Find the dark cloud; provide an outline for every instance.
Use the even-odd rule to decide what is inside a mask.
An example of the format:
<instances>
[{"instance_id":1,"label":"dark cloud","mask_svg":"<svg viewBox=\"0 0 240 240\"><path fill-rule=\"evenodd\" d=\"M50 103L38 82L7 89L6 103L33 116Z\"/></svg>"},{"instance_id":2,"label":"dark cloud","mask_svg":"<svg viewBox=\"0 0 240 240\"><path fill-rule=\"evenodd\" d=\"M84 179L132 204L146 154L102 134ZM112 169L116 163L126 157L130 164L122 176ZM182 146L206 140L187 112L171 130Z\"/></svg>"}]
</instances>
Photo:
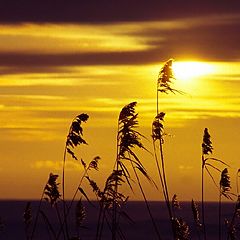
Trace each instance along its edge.
<instances>
[{"instance_id":1,"label":"dark cloud","mask_svg":"<svg viewBox=\"0 0 240 240\"><path fill-rule=\"evenodd\" d=\"M44 73L44 74L48 73L52 74L67 73L72 71L65 69L64 69L57 67L49 67L45 66L42 67L34 66L27 68L26 67L23 63L23 65L19 64L11 64L11 66L7 66L5 62L1 65L6 67L1 69L0 70L0 76L18 74L22 74L29 73L27 74L36 73L40 73L38 74ZM36 76L33 78L37 79L38 77ZM1 59L1 55L0 53L0 57ZM62 76L61 76L62 78L64 77ZM59 76L58 78L60 78ZM40 79L40 76L39 77Z\"/></svg>"},{"instance_id":2,"label":"dark cloud","mask_svg":"<svg viewBox=\"0 0 240 240\"><path fill-rule=\"evenodd\" d=\"M40 66L44 67L47 66L62 66L83 65L81 66L88 65L106 65L137 64L142 64L149 63L162 60L163 55L161 56L154 51L133 51L129 52L113 52L109 53L105 52L99 53L89 53L67 54L43 54L45 55L37 54L11 54L13 53L8 54L6 53L0 54L0 66L27 66L31 67Z\"/></svg>"},{"instance_id":3,"label":"dark cloud","mask_svg":"<svg viewBox=\"0 0 240 240\"><path fill-rule=\"evenodd\" d=\"M163 55L167 55L174 56L174 58L194 58L213 61L239 61L240 57L240 48L239 50L240 35L239 31L236 30L240 28L240 23L230 25L208 26L206 22L206 26L195 27L186 29L176 30L169 32L165 33L161 32L155 32L155 39L152 40L151 45L156 47L156 51L165 53ZM165 40L158 40L157 36L166 36Z\"/></svg>"},{"instance_id":4,"label":"dark cloud","mask_svg":"<svg viewBox=\"0 0 240 240\"><path fill-rule=\"evenodd\" d=\"M176 30L171 32L157 31L155 32L155 36L149 39L147 43L150 47L149 49L140 51L107 52L85 53L66 53L40 54L34 53L30 54L26 53L0 53L0 66L10 67L12 73L17 72L57 72L57 67L68 66L108 65L132 65L158 63L166 60L170 58L180 59L187 58L200 59L210 61L239 61L240 51L239 47L240 35L236 29L240 28L240 23L238 27L234 26L204 27ZM8 72L8 69L2 69L0 74L4 74Z\"/></svg>"},{"instance_id":5,"label":"dark cloud","mask_svg":"<svg viewBox=\"0 0 240 240\"><path fill-rule=\"evenodd\" d=\"M115 52L65 53L50 53L46 54L36 53L0 53L0 66L11 67L12 73L23 72L54 72L57 67L68 66L109 65L127 65L148 64L161 62L173 57L176 59L189 58L213 61L239 61L240 51L239 47L240 37L240 25L239 18L227 20L221 22L221 17L232 16L236 16L240 8L240 1L231 1L231 3L224 1L153 1L100 1L96 0L92 1L74 1L66 3L59 1L40 1L21 0L17 1L5 1L0 7L0 22L8 22L12 23L31 22L44 23L53 22L57 23L61 22L96 23L110 23L122 21L145 21L162 20L185 21L186 26L178 28L159 29L154 27L150 28L143 28L137 32L127 32L124 34L138 37L142 36L144 42L150 47L144 50ZM212 22L213 18L209 17L209 23L207 20L209 16L217 16L219 22ZM197 19L204 22L191 25L191 21ZM7 74L7 70L2 69L0 74Z\"/></svg>"},{"instance_id":6,"label":"dark cloud","mask_svg":"<svg viewBox=\"0 0 240 240\"><path fill-rule=\"evenodd\" d=\"M230 1L221 0L219 1L210 1L206 0L188 1L174 0L170 1L136 0L108 1L110 0L96 0L82 1L78 0L74 1L38 0L6 0L1 2L0 11L0 22L4 23L33 22L41 23L50 22L58 23L61 22L67 22L71 23L75 22L96 23L104 22L135 21L141 21L156 20L173 18L179 18L189 16L199 16L211 13L218 13L216 14L238 12L240 7L240 2L236 0Z\"/></svg>"}]
</instances>

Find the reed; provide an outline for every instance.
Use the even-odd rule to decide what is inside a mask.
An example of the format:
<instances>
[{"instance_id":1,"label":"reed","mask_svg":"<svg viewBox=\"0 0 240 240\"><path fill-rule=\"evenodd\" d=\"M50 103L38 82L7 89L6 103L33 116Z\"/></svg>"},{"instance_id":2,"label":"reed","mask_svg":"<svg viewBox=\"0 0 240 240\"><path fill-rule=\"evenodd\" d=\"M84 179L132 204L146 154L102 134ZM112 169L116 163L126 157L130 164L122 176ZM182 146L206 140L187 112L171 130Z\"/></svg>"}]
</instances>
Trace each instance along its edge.
<instances>
[{"instance_id":1,"label":"reed","mask_svg":"<svg viewBox=\"0 0 240 240\"><path fill-rule=\"evenodd\" d=\"M226 167L221 173L221 178L219 184L220 185L219 188L219 223L218 221L219 229L219 234L218 236L219 240L221 240L221 225L222 203L222 196L226 197L227 198L232 200L231 195L230 197L230 192L229 192L231 188L230 182L230 178L228 173L228 169Z\"/></svg>"},{"instance_id":2,"label":"reed","mask_svg":"<svg viewBox=\"0 0 240 240\"><path fill-rule=\"evenodd\" d=\"M228 166L229 167L225 162L219 159L212 157L213 149L211 138L207 128L205 128L204 131L202 145L202 153L201 160L202 158L201 177L201 200L202 210L201 208L202 216L202 231L203 229L204 240L208 239L207 238L206 230L205 217L205 211L204 200L205 202L204 195L204 169L210 177L217 188L218 190L219 188L219 187L214 178L211 172L211 170L217 171L217 172L221 173L221 170L216 165L216 163L220 164L224 166Z\"/></svg>"},{"instance_id":3,"label":"reed","mask_svg":"<svg viewBox=\"0 0 240 240\"><path fill-rule=\"evenodd\" d=\"M137 185L144 201L157 239L163 239L156 221L153 216L142 182L143 180L148 182L157 189L157 186L145 167L136 150L148 151L142 142L145 137L138 130L138 114L136 111L137 102L131 102L122 108L119 115L117 124L116 145L116 155L113 168L111 172L105 179L103 187L99 187L97 182L93 179L90 173L91 170L99 171L100 156L96 156L92 160L88 162L77 156L75 149L81 145L86 145L87 143L83 136L83 131L82 124L86 122L89 118L88 114L83 113L75 117L72 121L66 138L62 163L62 185L58 182L59 176L50 172L48 180L45 185L40 199L35 218L32 217L31 202L27 203L23 216L25 225L25 234L27 240L33 240L38 226L39 217L42 218L48 231L48 235L49 239L58 240L62 239L67 240L82 240L81 230L84 226L84 221L87 217L85 209L82 199L85 198L98 212L95 240L101 240L103 237L103 230L107 227L111 234L111 240L125 240L127 237L121 226L122 221L134 222L124 209L125 206L128 202L129 196L125 196L122 190L124 185L128 186L133 192ZM167 171L166 172L167 164L165 157L164 146L166 133L165 131L164 120L166 113L160 110L161 94L176 93L184 94L183 92L172 87L175 79L172 67L173 60L169 59L160 70L157 80L156 93L157 91L156 115L152 124L151 134L153 145L153 154L157 170L159 181L163 194L163 199L165 202L171 227L171 232L173 240L189 240L191 231L189 226L181 215L181 207L176 194L170 199ZM206 127L203 132L201 159L201 214L195 201L192 198L191 205L193 217L199 239L207 240L207 235L205 219L205 174L207 174L219 191L218 228L218 239L222 240L222 197L232 199L230 181L227 167L230 167L223 161L213 157L213 148L210 134ZM69 157L79 163L83 168L79 179L79 183L75 187L75 191L69 203L67 205L65 184L66 178L66 162ZM240 216L240 201L238 183L240 170L239 169L236 176L237 180L237 199L235 209L232 218L227 224L228 235L227 240L236 239L237 226L236 221L237 217ZM42 210L42 201L47 201L50 205L55 213L59 222L59 228L55 229L49 219L48 214ZM74 208L75 224L74 231L70 232L69 223L70 213L73 209L74 203L77 199L75 210ZM97 207L92 203L89 195L89 187L97 200ZM212 170L222 174L218 185L215 179ZM219 166L225 166L222 172ZM32 231L30 231L30 225L32 225ZM59 189L63 189L61 194Z\"/></svg>"},{"instance_id":4,"label":"reed","mask_svg":"<svg viewBox=\"0 0 240 240\"><path fill-rule=\"evenodd\" d=\"M198 238L199 240L201 239L202 223L200 221L200 215L197 203L192 199L191 203L191 207L194 221L197 231Z\"/></svg>"},{"instance_id":5,"label":"reed","mask_svg":"<svg viewBox=\"0 0 240 240\"><path fill-rule=\"evenodd\" d=\"M83 228L83 223L86 217L86 213L84 205L83 207L82 199L78 200L78 201L76 205L75 213L76 223L76 232L77 232L76 234L78 239L81 239L80 232L80 228Z\"/></svg>"},{"instance_id":6,"label":"reed","mask_svg":"<svg viewBox=\"0 0 240 240\"><path fill-rule=\"evenodd\" d=\"M235 205L235 207L232 217L230 221L226 221L227 231L227 240L236 240L237 238L237 229L239 232L238 226L238 222L237 224L236 219L240 217L240 197L238 194L237 199Z\"/></svg>"},{"instance_id":7,"label":"reed","mask_svg":"<svg viewBox=\"0 0 240 240\"><path fill-rule=\"evenodd\" d=\"M204 167L205 169L207 162L206 164L207 158L205 157L212 153L213 147L212 148L212 143L210 139L210 135L207 128L205 128L204 131L202 146L202 155L201 160L202 158L201 178L201 194L202 198L201 199L202 207L201 212L202 210L202 224L203 228L204 240L208 239L207 238L206 231L205 218L205 214L204 197Z\"/></svg>"},{"instance_id":8,"label":"reed","mask_svg":"<svg viewBox=\"0 0 240 240\"><path fill-rule=\"evenodd\" d=\"M134 175L145 203L155 231L158 239L162 239L161 238L158 228L151 212L149 204L145 193L139 177L139 173L143 175L150 183L154 183L148 174L143 164L140 159L135 152L135 148L137 148L148 151L147 150L142 143L140 139L145 137L135 129L138 127L138 114L135 110L136 102L133 102L123 107L119 115L118 123L117 144L117 151L116 160L113 168L117 171L121 171L122 174L129 187L133 190L132 184L131 183L132 177L130 174L130 170L127 164L129 162ZM113 231L112 239L115 240L118 225L117 216L117 206L114 200L113 210L113 214L112 223ZM115 194L118 193L118 183L115 186Z\"/></svg>"},{"instance_id":9,"label":"reed","mask_svg":"<svg viewBox=\"0 0 240 240\"><path fill-rule=\"evenodd\" d=\"M182 93L182 92L172 87L173 82L175 79L174 74L172 68L173 59L169 59L160 70L157 80L157 84L156 91L157 95L156 97L157 101L156 106L156 111L157 113L152 125L152 134L154 153L155 160L162 189L164 198L168 211L170 223L172 227L173 238L176 239L177 237L175 229L176 229L176 223L174 220L169 197L169 193L167 180L165 162L163 148L165 132L164 131L164 119L165 113L160 111L159 112L160 93L168 94L169 92L174 93Z\"/></svg>"}]
</instances>

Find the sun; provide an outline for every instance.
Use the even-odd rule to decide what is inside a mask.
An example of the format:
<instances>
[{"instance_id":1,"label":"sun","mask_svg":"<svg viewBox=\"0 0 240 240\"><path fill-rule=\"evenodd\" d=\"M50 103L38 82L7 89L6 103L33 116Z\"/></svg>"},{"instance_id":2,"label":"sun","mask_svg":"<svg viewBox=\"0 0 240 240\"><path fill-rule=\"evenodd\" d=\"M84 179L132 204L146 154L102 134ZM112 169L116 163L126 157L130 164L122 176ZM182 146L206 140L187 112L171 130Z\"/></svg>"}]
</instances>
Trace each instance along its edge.
<instances>
[{"instance_id":1,"label":"sun","mask_svg":"<svg viewBox=\"0 0 240 240\"><path fill-rule=\"evenodd\" d=\"M189 61L178 61L180 62L174 61L173 64L172 68L176 79L185 82L192 81L193 79L204 75L208 75L214 72L214 67L210 64L205 62Z\"/></svg>"}]
</instances>

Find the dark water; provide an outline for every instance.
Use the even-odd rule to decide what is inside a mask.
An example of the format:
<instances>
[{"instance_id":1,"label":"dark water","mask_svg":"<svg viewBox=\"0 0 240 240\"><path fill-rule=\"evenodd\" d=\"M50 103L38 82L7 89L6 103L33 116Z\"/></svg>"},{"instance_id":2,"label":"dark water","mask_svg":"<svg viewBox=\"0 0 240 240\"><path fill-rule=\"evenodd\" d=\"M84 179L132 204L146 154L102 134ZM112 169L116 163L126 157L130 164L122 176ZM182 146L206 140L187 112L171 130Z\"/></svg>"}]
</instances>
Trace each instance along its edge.
<instances>
[{"instance_id":1,"label":"dark water","mask_svg":"<svg viewBox=\"0 0 240 240\"><path fill-rule=\"evenodd\" d=\"M147 211L144 202L128 202L124 209L135 223L131 223L126 220L121 222L121 228L127 239L135 239L140 240L153 239L157 239L157 238ZM5 226L0 231L0 239L5 240L17 240L26 239L25 229L23 221L23 213L26 205L26 201L0 201L0 217ZM150 207L160 232L163 240L172 239L165 202L150 202ZM97 224L98 209L84 202L84 205L86 209L87 216L84 222L84 228L80 229L81 240L90 240L95 239L96 228ZM210 240L218 239L218 203L206 203L206 215L207 235ZM182 217L188 224L191 230L191 239L199 239L194 226L190 202L181 203L181 209L176 212L177 215ZM34 239L39 240L51 239L46 222L40 216L37 226ZM56 212L49 207L47 203L45 203L41 206L56 232L59 227ZM230 220L234 209L234 204L228 203L222 204L223 222L225 218ZM75 226L74 213L73 211L69 219L69 227L72 235L76 235L77 233ZM103 240L111 239L111 235L107 227L103 229ZM33 200L32 205L33 218L39 202ZM224 224L222 228L223 235L222 239L226 239L226 229ZM31 231L31 226L29 230Z\"/></svg>"}]
</instances>

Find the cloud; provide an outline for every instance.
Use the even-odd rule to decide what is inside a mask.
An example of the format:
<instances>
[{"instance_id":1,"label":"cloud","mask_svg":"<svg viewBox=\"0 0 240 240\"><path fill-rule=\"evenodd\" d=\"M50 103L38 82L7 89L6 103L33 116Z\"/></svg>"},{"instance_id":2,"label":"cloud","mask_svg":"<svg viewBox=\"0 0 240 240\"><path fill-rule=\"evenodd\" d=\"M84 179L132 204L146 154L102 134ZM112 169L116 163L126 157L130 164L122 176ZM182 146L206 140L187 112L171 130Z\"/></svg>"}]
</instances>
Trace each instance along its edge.
<instances>
[{"instance_id":1,"label":"cloud","mask_svg":"<svg viewBox=\"0 0 240 240\"><path fill-rule=\"evenodd\" d=\"M64 130L68 129L69 124L74 116L83 112L90 114L90 120L87 126L89 128L98 127L111 127L113 123L117 121L118 115L122 107L130 102L134 101L138 101L137 110L139 113L139 121L141 126L150 126L156 111L155 86L156 77L160 67L156 65L139 66L93 66L66 68L66 72L62 77L62 73L11 74L2 76L0 84L1 88L0 101L0 116L2 120L2 133L9 138L24 138L25 140L38 139L59 139L67 133ZM214 65L215 72L200 77L196 77L188 82L180 82L179 88L189 94L183 95L165 95L161 96L161 110L167 113L166 117L168 125L175 126L181 126L190 120L197 119L206 119L212 117L223 117L239 118L239 82L240 77L239 72L239 63L204 63ZM225 71L224 79L221 74ZM189 85L189 90L185 88ZM224 67L228 69L223 71ZM178 79L174 82L178 83Z\"/></svg>"},{"instance_id":2,"label":"cloud","mask_svg":"<svg viewBox=\"0 0 240 240\"><path fill-rule=\"evenodd\" d=\"M36 161L32 164L31 165L32 168L37 169L48 169L52 171L60 171L62 168L62 162L58 161L46 160L38 160L40 161ZM68 161L65 166L65 170L70 171L78 171L83 169L79 162L73 161Z\"/></svg>"},{"instance_id":3,"label":"cloud","mask_svg":"<svg viewBox=\"0 0 240 240\"><path fill-rule=\"evenodd\" d=\"M177 59L184 59L189 58L213 61L239 61L239 57L238 46L240 41L239 24L240 14L224 14L220 16L213 15L199 16L179 19L175 17L168 21L164 20L160 21L140 22L110 23L106 25L95 24L91 25L78 24L73 25L61 24L57 25L47 24L43 25L31 24L16 26L9 25L3 26L3 32L0 36L1 41L0 48L0 66L2 66L2 74L7 74L7 69L14 71L14 69L29 72L46 70L47 71L53 71L62 67L66 68L71 66L138 65L158 63L173 57ZM21 37L25 39L21 44Z\"/></svg>"},{"instance_id":4,"label":"cloud","mask_svg":"<svg viewBox=\"0 0 240 240\"><path fill-rule=\"evenodd\" d=\"M184 165L179 165L178 167L180 171L185 172L187 172L192 171L193 167L194 166Z\"/></svg>"},{"instance_id":5,"label":"cloud","mask_svg":"<svg viewBox=\"0 0 240 240\"><path fill-rule=\"evenodd\" d=\"M47 24L43 25L37 24L7 25L1 25L0 41L0 52L13 53L35 53L39 54L74 53L99 52L110 52L114 51L119 52L124 51L145 50L148 46L141 39L127 34L129 30L136 27L136 24L124 24L102 25L70 24Z\"/></svg>"},{"instance_id":6,"label":"cloud","mask_svg":"<svg viewBox=\"0 0 240 240\"><path fill-rule=\"evenodd\" d=\"M0 13L0 21L6 23L36 22L41 23L50 23L48 22L59 23L65 22L74 23L78 22L91 23L102 23L130 21L147 21L152 20L167 19L175 17L179 18L187 16L194 16L205 15L211 13L215 13L220 14L228 12L238 12L240 5L239 1L235 1L227 2L222 0L218 1L197 0L195 1L182 1L174 0L170 2L153 0L148 1L142 0L124 1L113 2L104 0L102 1L94 0L90 2L86 1L72 1L68 3L65 1L52 2L45 0L39 1L23 0L20 2L10 0L1 4Z\"/></svg>"}]
</instances>

